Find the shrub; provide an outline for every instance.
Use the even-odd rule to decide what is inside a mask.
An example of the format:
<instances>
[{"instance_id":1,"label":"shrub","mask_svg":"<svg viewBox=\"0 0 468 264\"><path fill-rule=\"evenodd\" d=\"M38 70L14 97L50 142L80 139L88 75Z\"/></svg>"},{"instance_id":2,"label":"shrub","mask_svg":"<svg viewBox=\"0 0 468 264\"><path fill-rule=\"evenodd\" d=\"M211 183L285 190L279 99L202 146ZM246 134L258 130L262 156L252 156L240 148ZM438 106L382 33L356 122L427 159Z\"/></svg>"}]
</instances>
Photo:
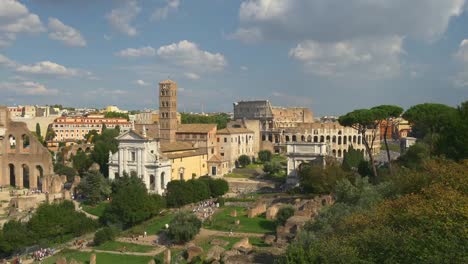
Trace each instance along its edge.
<instances>
[{"instance_id":1,"label":"shrub","mask_svg":"<svg viewBox=\"0 0 468 264\"><path fill-rule=\"evenodd\" d=\"M272 155L272 153L268 150L263 150L259 152L258 155L259 160L263 163L271 161Z\"/></svg>"},{"instance_id":2,"label":"shrub","mask_svg":"<svg viewBox=\"0 0 468 264\"><path fill-rule=\"evenodd\" d=\"M117 230L113 229L115 228L108 227L104 227L95 233L94 239L93 241L95 246L98 246L108 241L110 241L114 240L117 234Z\"/></svg>"},{"instance_id":3,"label":"shrub","mask_svg":"<svg viewBox=\"0 0 468 264\"><path fill-rule=\"evenodd\" d=\"M245 155L241 155L238 159L239 164L241 167L245 167L251 163L251 160L249 156Z\"/></svg>"},{"instance_id":4,"label":"shrub","mask_svg":"<svg viewBox=\"0 0 468 264\"><path fill-rule=\"evenodd\" d=\"M169 227L168 236L172 239L177 243L183 243L191 240L199 231L201 227L201 222L194 214L187 212L180 212L175 215L173 220L170 222Z\"/></svg>"},{"instance_id":5,"label":"shrub","mask_svg":"<svg viewBox=\"0 0 468 264\"><path fill-rule=\"evenodd\" d=\"M280 208L277 214L277 220L276 220L278 225L284 225L289 218L294 215L294 208L291 206L285 206Z\"/></svg>"},{"instance_id":6,"label":"shrub","mask_svg":"<svg viewBox=\"0 0 468 264\"><path fill-rule=\"evenodd\" d=\"M217 200L217 203L219 203L219 206L222 207L225 205L225 199L223 197L219 197Z\"/></svg>"}]
</instances>

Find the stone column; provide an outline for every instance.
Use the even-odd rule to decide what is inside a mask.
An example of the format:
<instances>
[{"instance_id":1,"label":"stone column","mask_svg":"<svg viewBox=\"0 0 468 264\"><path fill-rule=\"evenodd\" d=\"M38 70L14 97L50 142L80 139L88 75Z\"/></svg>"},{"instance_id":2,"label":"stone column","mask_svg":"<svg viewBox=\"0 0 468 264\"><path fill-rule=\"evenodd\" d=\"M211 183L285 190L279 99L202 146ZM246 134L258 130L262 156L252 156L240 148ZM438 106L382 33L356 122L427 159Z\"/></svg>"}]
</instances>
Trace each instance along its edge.
<instances>
[{"instance_id":1,"label":"stone column","mask_svg":"<svg viewBox=\"0 0 468 264\"><path fill-rule=\"evenodd\" d=\"M139 147L136 151L136 160L137 172L137 176L140 177L141 177L141 150Z\"/></svg>"},{"instance_id":2,"label":"stone column","mask_svg":"<svg viewBox=\"0 0 468 264\"><path fill-rule=\"evenodd\" d=\"M123 159L122 168L123 166L122 170L122 174L123 176L123 171L127 172L128 174L131 172L127 171L128 154L128 150L127 148L123 148Z\"/></svg>"},{"instance_id":3,"label":"stone column","mask_svg":"<svg viewBox=\"0 0 468 264\"><path fill-rule=\"evenodd\" d=\"M162 194L162 190L163 186L161 186L161 178L163 170L160 168L159 167L156 171L155 179L155 183L156 191L158 194Z\"/></svg>"}]
</instances>

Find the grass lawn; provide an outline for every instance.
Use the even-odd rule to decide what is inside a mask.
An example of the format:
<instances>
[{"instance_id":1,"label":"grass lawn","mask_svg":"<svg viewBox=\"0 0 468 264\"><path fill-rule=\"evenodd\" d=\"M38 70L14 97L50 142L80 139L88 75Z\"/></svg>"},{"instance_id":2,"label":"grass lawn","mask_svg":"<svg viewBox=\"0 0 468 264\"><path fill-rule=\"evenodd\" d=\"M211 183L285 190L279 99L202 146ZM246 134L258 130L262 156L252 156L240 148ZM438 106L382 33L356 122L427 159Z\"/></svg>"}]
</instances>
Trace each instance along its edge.
<instances>
[{"instance_id":1,"label":"grass lawn","mask_svg":"<svg viewBox=\"0 0 468 264\"><path fill-rule=\"evenodd\" d=\"M125 252L139 252L144 253L149 252L154 249L154 247L146 245L142 245L130 243L121 242L117 241L109 241L99 246L95 247L95 249L101 250L112 251L121 251L124 247L126 248Z\"/></svg>"},{"instance_id":2,"label":"grass lawn","mask_svg":"<svg viewBox=\"0 0 468 264\"><path fill-rule=\"evenodd\" d=\"M228 206L219 211L212 216L212 221L206 221L204 225L205 228L210 229L224 231L228 231L253 233L269 233L274 232L276 227L274 222L266 219L262 216L251 218L247 218L247 208L240 207L236 207ZM230 216L231 211L237 209L237 217ZM237 219L241 220L239 225L235 225L235 220Z\"/></svg>"},{"instance_id":3,"label":"grass lawn","mask_svg":"<svg viewBox=\"0 0 468 264\"><path fill-rule=\"evenodd\" d=\"M88 213L96 216L101 217L105 209L108 205L110 203L106 202L102 202L94 206L92 206L83 204L81 205L83 210L84 211Z\"/></svg>"},{"instance_id":4,"label":"grass lawn","mask_svg":"<svg viewBox=\"0 0 468 264\"><path fill-rule=\"evenodd\" d=\"M248 165L247 164L246 168L251 169L256 169L258 168L263 169L263 164L259 163L252 163Z\"/></svg>"},{"instance_id":5,"label":"grass lawn","mask_svg":"<svg viewBox=\"0 0 468 264\"><path fill-rule=\"evenodd\" d=\"M123 235L129 235L133 234L137 235L141 235L146 231L148 235L151 235L159 233L165 226L165 224L168 224L173 218L174 216L175 215L169 212L166 212L165 214L157 216L138 225L131 228L123 233Z\"/></svg>"},{"instance_id":6,"label":"grass lawn","mask_svg":"<svg viewBox=\"0 0 468 264\"><path fill-rule=\"evenodd\" d=\"M100 264L146 264L153 258L148 256L121 255L121 254L96 253L96 262ZM45 259L42 263L47 264L54 264L59 257L65 257L69 261L72 259L85 263L89 263L90 257L92 253L90 252L81 252L73 250L63 250L63 251L49 258Z\"/></svg>"}]
</instances>

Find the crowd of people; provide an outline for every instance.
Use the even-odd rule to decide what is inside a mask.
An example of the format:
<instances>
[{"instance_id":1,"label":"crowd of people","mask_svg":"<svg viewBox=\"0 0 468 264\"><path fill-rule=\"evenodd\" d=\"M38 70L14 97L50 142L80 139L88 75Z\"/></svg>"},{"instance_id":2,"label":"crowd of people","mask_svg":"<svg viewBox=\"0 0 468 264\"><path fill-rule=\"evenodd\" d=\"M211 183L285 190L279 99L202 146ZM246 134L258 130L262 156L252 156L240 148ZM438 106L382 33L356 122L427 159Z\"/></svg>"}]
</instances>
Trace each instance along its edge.
<instances>
[{"instance_id":1,"label":"crowd of people","mask_svg":"<svg viewBox=\"0 0 468 264\"><path fill-rule=\"evenodd\" d=\"M216 208L219 208L219 203L215 202L215 200L206 200L208 201L203 201L198 203L193 209L192 211L197 217L203 221L207 219L213 215L214 213Z\"/></svg>"},{"instance_id":2,"label":"crowd of people","mask_svg":"<svg viewBox=\"0 0 468 264\"><path fill-rule=\"evenodd\" d=\"M35 261L41 261L45 258L54 254L55 250L56 249L50 248L42 248L32 253L32 256Z\"/></svg>"}]
</instances>

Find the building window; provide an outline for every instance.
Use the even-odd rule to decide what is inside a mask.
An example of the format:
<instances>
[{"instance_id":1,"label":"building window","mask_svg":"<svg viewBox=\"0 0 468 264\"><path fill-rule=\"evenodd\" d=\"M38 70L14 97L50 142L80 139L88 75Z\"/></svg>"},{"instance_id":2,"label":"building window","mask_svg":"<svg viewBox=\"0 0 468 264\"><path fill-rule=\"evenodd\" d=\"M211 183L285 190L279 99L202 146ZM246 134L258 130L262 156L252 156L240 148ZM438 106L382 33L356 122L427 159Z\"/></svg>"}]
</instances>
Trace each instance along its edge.
<instances>
[{"instance_id":1,"label":"building window","mask_svg":"<svg viewBox=\"0 0 468 264\"><path fill-rule=\"evenodd\" d=\"M136 161L136 152L132 151L131 154L131 161Z\"/></svg>"},{"instance_id":2,"label":"building window","mask_svg":"<svg viewBox=\"0 0 468 264\"><path fill-rule=\"evenodd\" d=\"M227 138L225 136L224 140L224 143L227 143Z\"/></svg>"}]
</instances>

